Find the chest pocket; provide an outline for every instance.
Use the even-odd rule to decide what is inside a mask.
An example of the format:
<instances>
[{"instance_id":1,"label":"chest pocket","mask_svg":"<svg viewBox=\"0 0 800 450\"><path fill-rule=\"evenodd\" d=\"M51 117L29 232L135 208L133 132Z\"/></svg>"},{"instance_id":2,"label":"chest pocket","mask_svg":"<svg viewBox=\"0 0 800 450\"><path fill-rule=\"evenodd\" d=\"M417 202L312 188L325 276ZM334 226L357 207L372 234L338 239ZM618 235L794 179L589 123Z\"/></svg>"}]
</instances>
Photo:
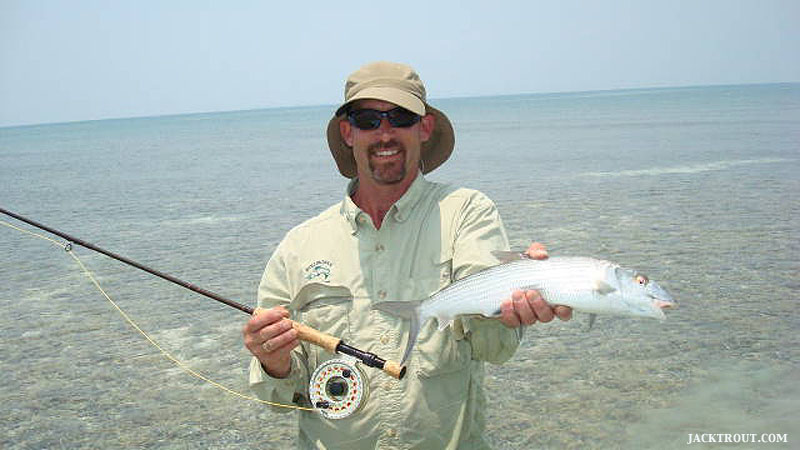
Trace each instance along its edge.
<instances>
[{"instance_id":1,"label":"chest pocket","mask_svg":"<svg viewBox=\"0 0 800 450\"><path fill-rule=\"evenodd\" d=\"M471 359L471 345L468 341L463 339L463 335L460 331L460 320L456 319L451 327L439 332L437 320L433 319L423 325L411 357L411 362L415 367L417 375L421 378L432 378L465 369ZM429 275L421 280L415 280L421 285L427 286L429 290L425 295L433 294L447 286L452 282L453 272L453 265L452 254L448 252L442 252L433 261L434 270L428 271ZM453 327L459 328L457 332Z\"/></svg>"},{"instance_id":2,"label":"chest pocket","mask_svg":"<svg viewBox=\"0 0 800 450\"><path fill-rule=\"evenodd\" d=\"M351 291L345 287L312 282L303 286L290 304L290 308L296 312L298 321L321 332L340 338L345 341L350 340L350 315L352 311L352 303L353 299ZM315 345L307 343L303 343L309 358L308 363L312 370L320 363L335 356Z\"/></svg>"},{"instance_id":3,"label":"chest pocket","mask_svg":"<svg viewBox=\"0 0 800 450\"><path fill-rule=\"evenodd\" d=\"M438 247L434 249L428 249L424 252L418 252L412 257L419 261L426 261L426 264L413 264L411 270L409 270L409 276L417 288L412 292L405 293L407 299L422 299L440 290L450 284L453 280L453 254L449 249L441 250Z\"/></svg>"},{"instance_id":4,"label":"chest pocket","mask_svg":"<svg viewBox=\"0 0 800 450\"><path fill-rule=\"evenodd\" d=\"M301 289L290 304L290 309L298 312L298 320L315 329L345 339L350 333L349 316L353 297L351 292L348 288L341 286L335 286L319 283L308 283Z\"/></svg>"}]
</instances>

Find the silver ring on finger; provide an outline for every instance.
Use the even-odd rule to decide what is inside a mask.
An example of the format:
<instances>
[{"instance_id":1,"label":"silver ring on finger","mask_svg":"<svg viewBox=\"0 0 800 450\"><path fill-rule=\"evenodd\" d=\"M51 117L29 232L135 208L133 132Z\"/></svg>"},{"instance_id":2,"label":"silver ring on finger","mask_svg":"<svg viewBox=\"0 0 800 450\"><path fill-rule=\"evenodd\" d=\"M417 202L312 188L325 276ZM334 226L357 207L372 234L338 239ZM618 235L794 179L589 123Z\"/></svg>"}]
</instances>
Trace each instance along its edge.
<instances>
[{"instance_id":1,"label":"silver ring on finger","mask_svg":"<svg viewBox=\"0 0 800 450\"><path fill-rule=\"evenodd\" d=\"M271 352L272 348L272 343L268 340L261 344L262 349L267 352Z\"/></svg>"}]
</instances>

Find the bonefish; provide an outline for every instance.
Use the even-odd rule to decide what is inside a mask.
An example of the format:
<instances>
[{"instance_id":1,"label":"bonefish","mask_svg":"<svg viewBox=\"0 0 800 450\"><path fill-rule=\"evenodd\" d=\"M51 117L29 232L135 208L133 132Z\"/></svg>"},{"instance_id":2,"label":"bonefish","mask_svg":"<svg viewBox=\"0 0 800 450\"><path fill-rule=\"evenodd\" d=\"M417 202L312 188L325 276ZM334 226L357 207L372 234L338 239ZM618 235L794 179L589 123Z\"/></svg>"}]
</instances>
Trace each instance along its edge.
<instances>
[{"instance_id":1,"label":"bonefish","mask_svg":"<svg viewBox=\"0 0 800 450\"><path fill-rule=\"evenodd\" d=\"M405 364L414 346L421 327L431 318L437 318L439 330L444 330L459 315L478 314L488 317L500 316L500 305L515 290L537 290L549 305L566 305L579 312L608 315L646 317L662 320L666 318L662 310L676 307L677 303L670 294L643 274L607 261L584 257L555 257L544 260L534 260L521 253L507 252L493 252L498 259L505 262L468 276L449 285L426 299L417 301L391 301L374 304L375 309L411 320L408 342L401 363Z\"/></svg>"}]
</instances>

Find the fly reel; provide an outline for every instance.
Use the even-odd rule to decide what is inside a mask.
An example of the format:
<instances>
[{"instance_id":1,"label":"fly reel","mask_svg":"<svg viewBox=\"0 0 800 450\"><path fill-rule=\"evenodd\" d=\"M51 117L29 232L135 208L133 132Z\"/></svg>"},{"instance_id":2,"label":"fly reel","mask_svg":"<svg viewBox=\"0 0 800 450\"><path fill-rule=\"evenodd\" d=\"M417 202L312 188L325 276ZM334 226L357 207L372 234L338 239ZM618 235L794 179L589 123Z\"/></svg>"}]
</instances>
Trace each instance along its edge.
<instances>
[{"instance_id":1,"label":"fly reel","mask_svg":"<svg viewBox=\"0 0 800 450\"><path fill-rule=\"evenodd\" d=\"M355 359L331 359L318 366L311 377L309 385L309 398L312 404L320 413L324 417L328 419L344 419L359 410L368 397L368 384L365 376Z\"/></svg>"}]
</instances>

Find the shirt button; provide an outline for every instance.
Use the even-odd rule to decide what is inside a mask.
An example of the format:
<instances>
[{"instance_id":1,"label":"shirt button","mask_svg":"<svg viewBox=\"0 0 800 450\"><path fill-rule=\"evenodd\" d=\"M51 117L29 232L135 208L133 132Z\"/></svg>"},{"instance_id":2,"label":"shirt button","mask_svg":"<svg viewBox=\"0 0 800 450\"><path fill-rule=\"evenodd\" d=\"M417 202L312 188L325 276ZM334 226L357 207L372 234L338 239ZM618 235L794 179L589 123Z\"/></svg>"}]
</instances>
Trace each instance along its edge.
<instances>
[{"instance_id":1,"label":"shirt button","mask_svg":"<svg viewBox=\"0 0 800 450\"><path fill-rule=\"evenodd\" d=\"M377 244L375 248L375 249L377 252L381 252L385 250L384 246L381 244Z\"/></svg>"},{"instance_id":2,"label":"shirt button","mask_svg":"<svg viewBox=\"0 0 800 450\"><path fill-rule=\"evenodd\" d=\"M392 438L393 438L397 435L396 430L392 429L388 429L386 432L386 436Z\"/></svg>"},{"instance_id":3,"label":"shirt button","mask_svg":"<svg viewBox=\"0 0 800 450\"><path fill-rule=\"evenodd\" d=\"M389 343L390 340L388 335L384 335L380 338L380 342L385 345Z\"/></svg>"},{"instance_id":4,"label":"shirt button","mask_svg":"<svg viewBox=\"0 0 800 450\"><path fill-rule=\"evenodd\" d=\"M382 290L378 291L378 297L381 299L385 299L387 294L386 291Z\"/></svg>"}]
</instances>

